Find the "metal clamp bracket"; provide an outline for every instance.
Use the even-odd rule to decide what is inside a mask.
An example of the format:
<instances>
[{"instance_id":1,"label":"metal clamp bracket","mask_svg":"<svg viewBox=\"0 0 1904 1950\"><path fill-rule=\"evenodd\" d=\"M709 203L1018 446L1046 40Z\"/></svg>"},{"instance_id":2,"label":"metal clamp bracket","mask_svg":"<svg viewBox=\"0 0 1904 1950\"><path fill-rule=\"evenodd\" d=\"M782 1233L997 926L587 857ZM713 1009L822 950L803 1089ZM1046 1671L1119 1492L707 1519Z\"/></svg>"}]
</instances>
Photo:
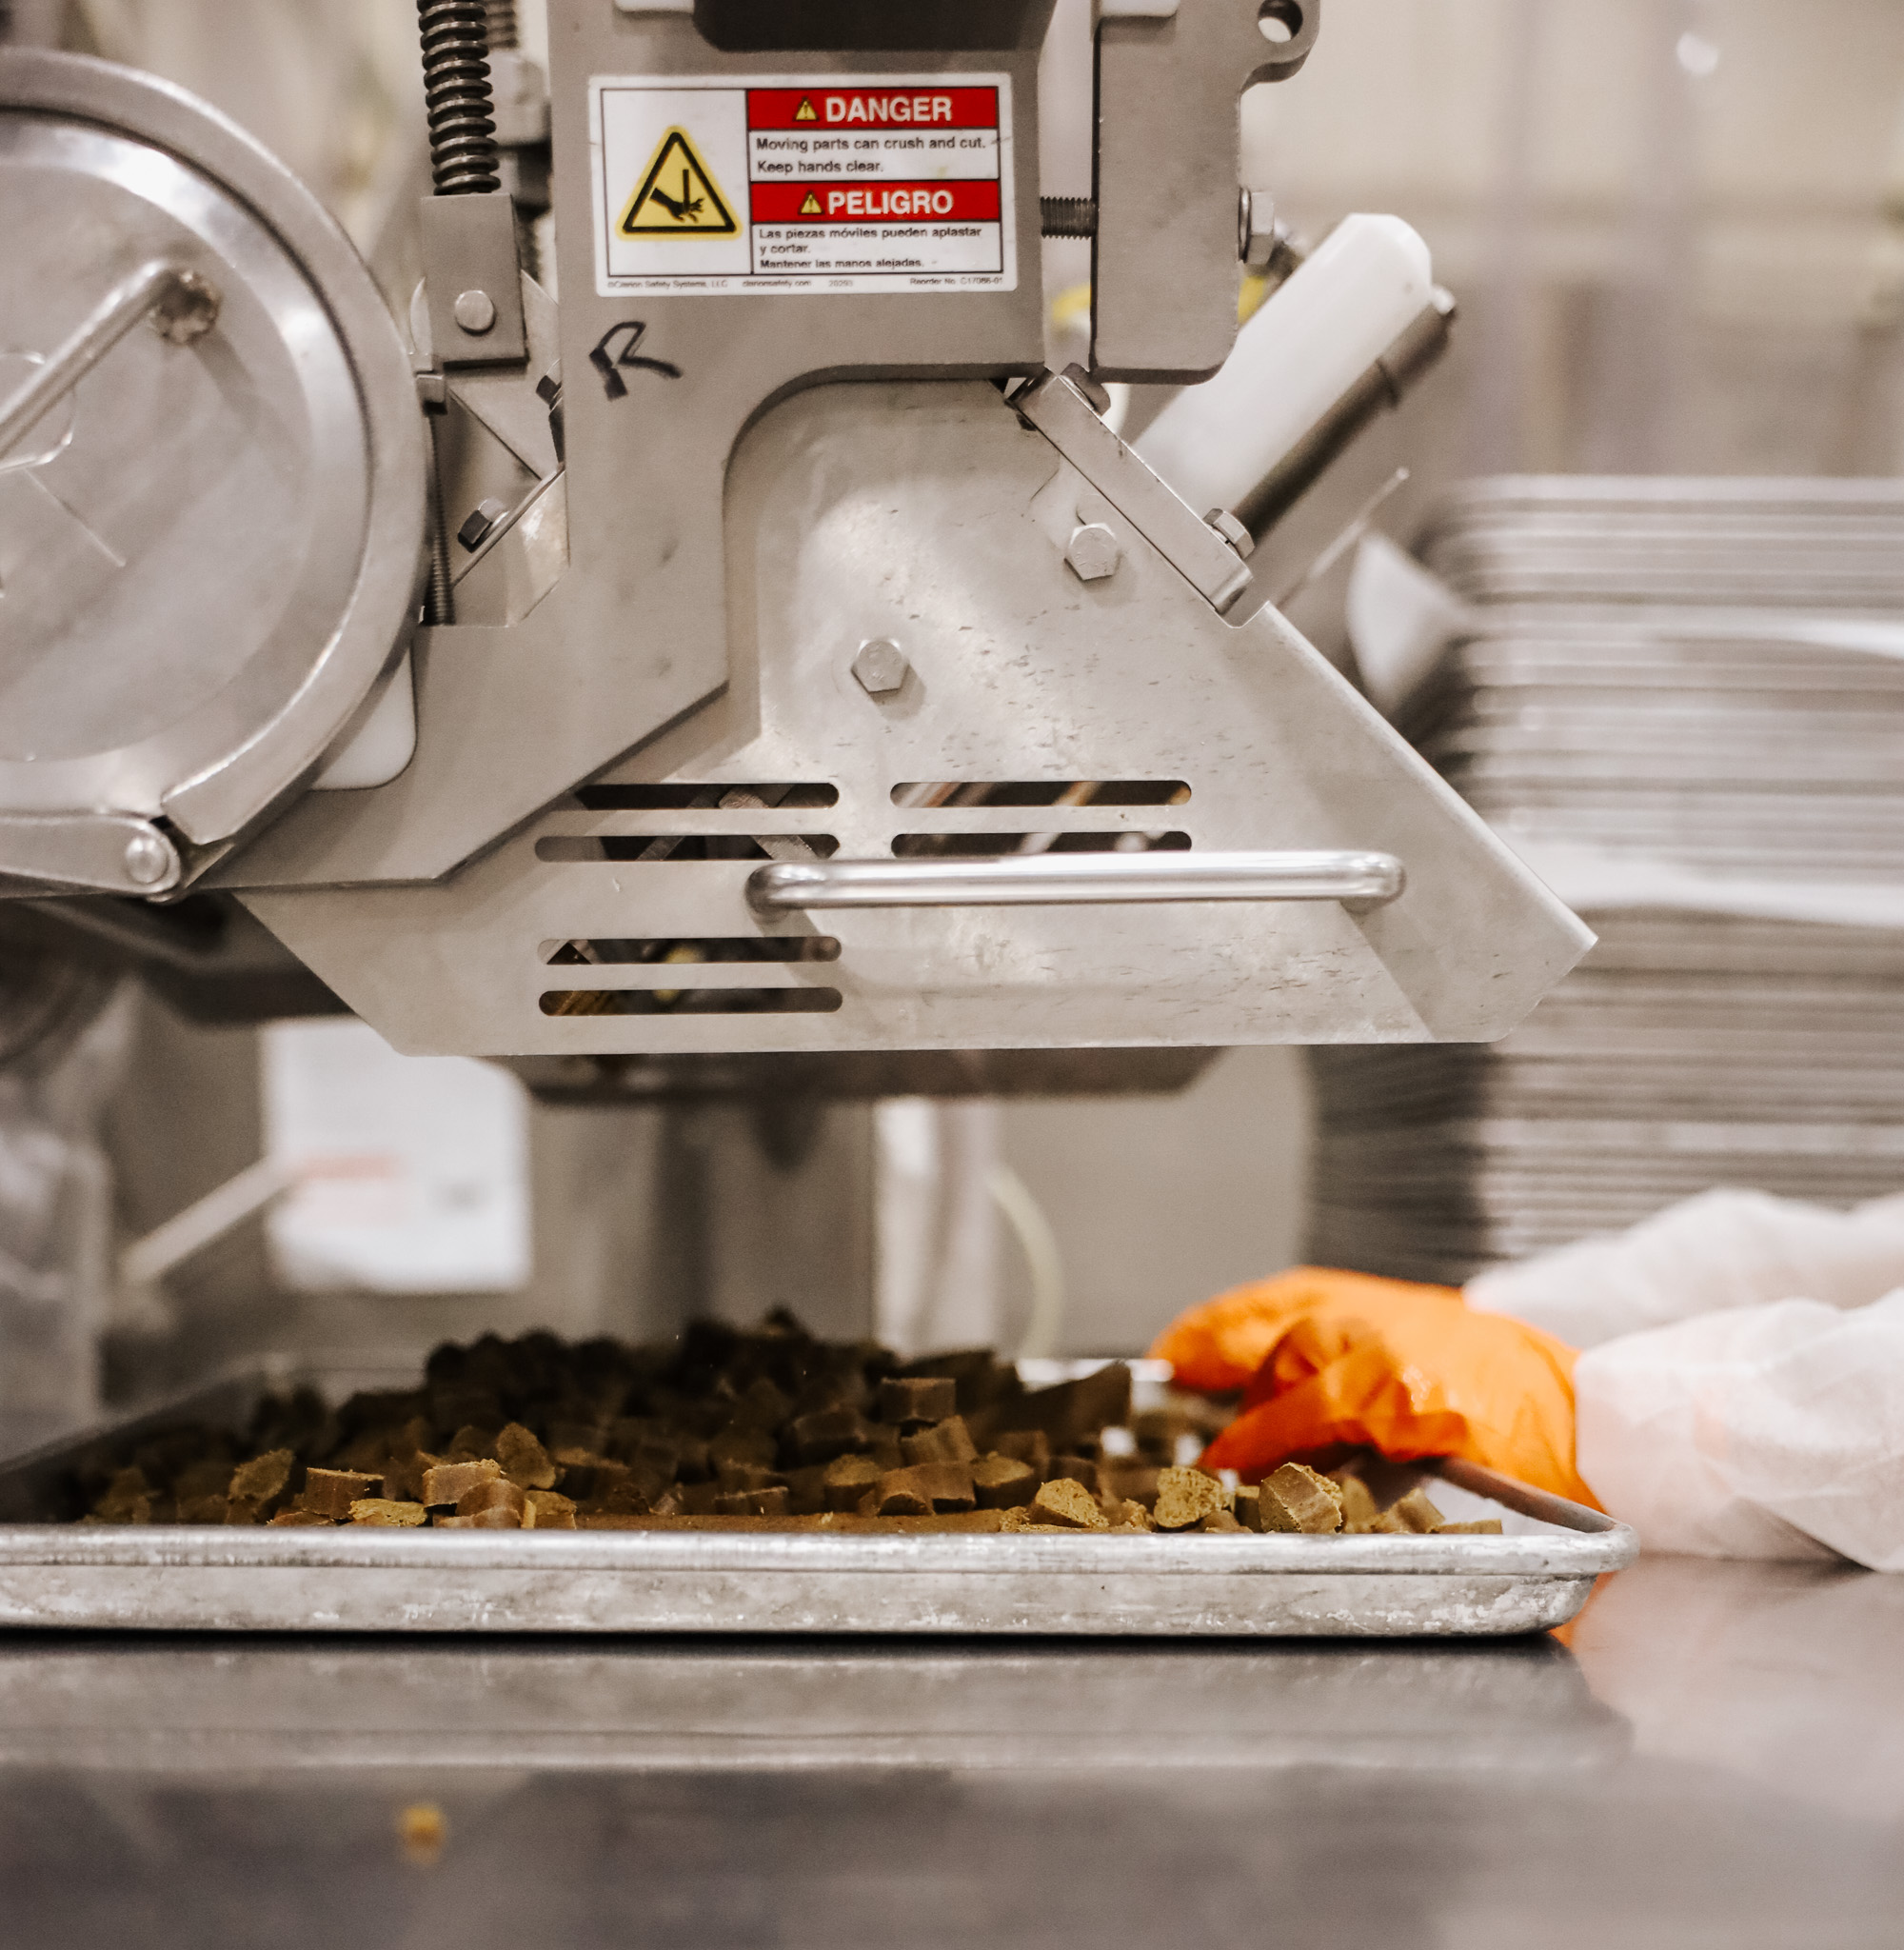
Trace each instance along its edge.
<instances>
[{"instance_id":1,"label":"metal clamp bracket","mask_svg":"<svg viewBox=\"0 0 1904 1950\"><path fill-rule=\"evenodd\" d=\"M4 456L141 321L149 318L156 331L174 345L188 345L215 326L222 301L218 289L201 274L168 261L154 260L119 284L19 391L0 408L0 456Z\"/></svg>"},{"instance_id":2,"label":"metal clamp bracket","mask_svg":"<svg viewBox=\"0 0 1904 1950\"><path fill-rule=\"evenodd\" d=\"M0 815L0 875L39 884L19 891L41 896L48 886L149 897L169 893L181 881L182 862L174 842L160 826L136 815L105 813Z\"/></svg>"},{"instance_id":3,"label":"metal clamp bracket","mask_svg":"<svg viewBox=\"0 0 1904 1950\"><path fill-rule=\"evenodd\" d=\"M806 909L1173 903L1202 901L1336 901L1358 912L1397 900L1406 887L1405 866L1384 852L1319 851L1165 852L1083 856L1041 854L994 860L921 863L877 860L774 863L755 869L746 883L748 904L762 916Z\"/></svg>"},{"instance_id":4,"label":"metal clamp bracket","mask_svg":"<svg viewBox=\"0 0 1904 1950\"><path fill-rule=\"evenodd\" d=\"M1252 585L1252 574L1236 547L1186 503L1101 418L1078 385L1064 374L1049 373L1012 396L1011 403L1021 418L1048 440L1073 468L1169 560L1220 615L1233 610Z\"/></svg>"}]
</instances>

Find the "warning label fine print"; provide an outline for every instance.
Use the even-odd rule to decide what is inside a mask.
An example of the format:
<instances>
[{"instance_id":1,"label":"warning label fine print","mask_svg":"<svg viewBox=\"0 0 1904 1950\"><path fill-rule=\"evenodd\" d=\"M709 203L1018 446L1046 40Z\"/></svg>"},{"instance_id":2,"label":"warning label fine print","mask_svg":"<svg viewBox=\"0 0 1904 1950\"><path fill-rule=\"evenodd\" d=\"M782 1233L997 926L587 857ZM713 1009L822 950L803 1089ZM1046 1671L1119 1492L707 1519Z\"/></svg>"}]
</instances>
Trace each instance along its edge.
<instances>
[{"instance_id":1,"label":"warning label fine print","mask_svg":"<svg viewBox=\"0 0 1904 1950\"><path fill-rule=\"evenodd\" d=\"M766 79L744 86L683 78L596 77L590 87L600 294L1016 289L1009 77L1003 74L917 77Z\"/></svg>"}]
</instances>

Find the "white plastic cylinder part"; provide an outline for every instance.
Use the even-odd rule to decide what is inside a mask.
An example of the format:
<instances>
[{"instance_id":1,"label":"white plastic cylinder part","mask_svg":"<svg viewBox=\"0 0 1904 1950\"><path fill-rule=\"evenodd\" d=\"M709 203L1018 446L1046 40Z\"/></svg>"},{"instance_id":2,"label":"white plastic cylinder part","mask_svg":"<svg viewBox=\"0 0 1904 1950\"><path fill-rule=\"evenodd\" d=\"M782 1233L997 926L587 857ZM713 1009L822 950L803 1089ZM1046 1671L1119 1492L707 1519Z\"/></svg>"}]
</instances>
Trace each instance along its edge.
<instances>
[{"instance_id":1,"label":"white plastic cylinder part","mask_svg":"<svg viewBox=\"0 0 1904 1950\"><path fill-rule=\"evenodd\" d=\"M1237 507L1308 434L1435 299L1431 254L1421 236L1400 218L1378 213L1347 216L1242 328L1229 361L1214 378L1180 391L1135 443L1140 456L1198 511Z\"/></svg>"}]
</instances>

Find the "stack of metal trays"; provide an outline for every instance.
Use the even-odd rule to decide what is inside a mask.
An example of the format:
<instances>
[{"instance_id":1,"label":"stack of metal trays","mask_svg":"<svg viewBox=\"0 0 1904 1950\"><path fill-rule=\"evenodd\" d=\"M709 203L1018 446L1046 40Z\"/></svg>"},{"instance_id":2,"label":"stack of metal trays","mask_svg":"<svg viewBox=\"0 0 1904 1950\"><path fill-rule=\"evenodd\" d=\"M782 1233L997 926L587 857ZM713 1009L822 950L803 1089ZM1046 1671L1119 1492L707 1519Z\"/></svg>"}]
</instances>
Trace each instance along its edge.
<instances>
[{"instance_id":1,"label":"stack of metal trays","mask_svg":"<svg viewBox=\"0 0 1904 1950\"><path fill-rule=\"evenodd\" d=\"M1596 927L1600 945L1520 1027L1498 1045L1317 1051L1319 1126L1309 1253L1320 1262L1456 1283L1485 1266L1631 1224L1675 1201L1717 1184L1745 1185L1837 1205L1894 1192L1904 1178L1904 488L1873 482L1514 481L1476 484L1443 513L1427 540L1427 560L1471 606L1477 635L1456 648L1409 709L1405 729L1441 772Z\"/></svg>"}]
</instances>

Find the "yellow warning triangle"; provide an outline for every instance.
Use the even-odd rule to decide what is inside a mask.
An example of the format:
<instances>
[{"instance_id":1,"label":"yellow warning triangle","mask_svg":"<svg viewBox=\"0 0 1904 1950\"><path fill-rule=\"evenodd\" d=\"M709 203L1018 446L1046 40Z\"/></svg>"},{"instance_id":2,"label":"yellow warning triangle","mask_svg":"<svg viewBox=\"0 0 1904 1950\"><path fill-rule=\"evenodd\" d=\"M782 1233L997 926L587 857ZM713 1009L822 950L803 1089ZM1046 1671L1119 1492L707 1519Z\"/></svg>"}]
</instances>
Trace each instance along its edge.
<instances>
[{"instance_id":1,"label":"yellow warning triangle","mask_svg":"<svg viewBox=\"0 0 1904 1950\"><path fill-rule=\"evenodd\" d=\"M704 238L738 235L739 225L685 130L674 127L665 133L637 189L621 216L617 231L626 237L680 236Z\"/></svg>"},{"instance_id":2,"label":"yellow warning triangle","mask_svg":"<svg viewBox=\"0 0 1904 1950\"><path fill-rule=\"evenodd\" d=\"M799 213L803 215L822 214L822 205L814 192L809 191L800 209Z\"/></svg>"},{"instance_id":3,"label":"yellow warning triangle","mask_svg":"<svg viewBox=\"0 0 1904 1950\"><path fill-rule=\"evenodd\" d=\"M817 115L810 99L803 98L793 118L797 122L812 122L818 119Z\"/></svg>"}]
</instances>

